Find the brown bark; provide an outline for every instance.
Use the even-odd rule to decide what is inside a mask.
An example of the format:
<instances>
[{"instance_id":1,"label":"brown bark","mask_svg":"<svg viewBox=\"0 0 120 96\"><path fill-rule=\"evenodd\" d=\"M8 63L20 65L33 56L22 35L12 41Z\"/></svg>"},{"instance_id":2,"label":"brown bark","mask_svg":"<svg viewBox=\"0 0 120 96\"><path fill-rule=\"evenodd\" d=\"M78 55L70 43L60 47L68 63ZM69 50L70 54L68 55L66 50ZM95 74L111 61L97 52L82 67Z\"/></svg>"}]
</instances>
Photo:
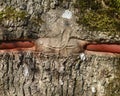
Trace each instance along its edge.
<instances>
[{"instance_id":1,"label":"brown bark","mask_svg":"<svg viewBox=\"0 0 120 96\"><path fill-rule=\"evenodd\" d=\"M120 65L120 59L119 57L109 56L86 55L86 60L82 60L79 55L66 57L61 57L53 55L44 55L39 53L25 52L18 53L12 52L14 53L8 53L0 54L0 63L1 61L0 68L0 90L0 96L112 96L114 95L109 94L107 94L111 92L115 94L114 96L117 96L120 94L119 90L116 94L117 89L118 91L119 89L120 84L118 81L120 76L116 74L120 74L119 69L120 71L119 63ZM117 88L111 90L111 83L113 84L112 86L119 86L114 88Z\"/></svg>"}]
</instances>

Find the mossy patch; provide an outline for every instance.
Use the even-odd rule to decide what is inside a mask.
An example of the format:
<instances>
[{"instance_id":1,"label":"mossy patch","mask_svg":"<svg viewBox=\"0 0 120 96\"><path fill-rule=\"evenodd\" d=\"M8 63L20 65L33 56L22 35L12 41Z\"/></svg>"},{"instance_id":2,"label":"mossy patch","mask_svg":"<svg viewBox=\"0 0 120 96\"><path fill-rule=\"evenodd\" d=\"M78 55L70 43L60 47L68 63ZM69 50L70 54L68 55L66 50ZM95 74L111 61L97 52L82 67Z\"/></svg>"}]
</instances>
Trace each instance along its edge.
<instances>
[{"instance_id":1,"label":"mossy patch","mask_svg":"<svg viewBox=\"0 0 120 96\"><path fill-rule=\"evenodd\" d=\"M4 21L5 20L6 21L7 20L11 21L9 20L15 20L13 21L19 22L19 20L28 20L29 22L30 23L36 25L41 25L43 23L43 19L42 21L41 17L35 16L30 17L32 18L27 18L27 16L31 15L29 14L28 13L28 12L24 10L19 10L19 11L14 8L15 7L9 6L5 8L1 11L0 12L0 22L1 24L3 20Z\"/></svg>"},{"instance_id":2,"label":"mossy patch","mask_svg":"<svg viewBox=\"0 0 120 96\"><path fill-rule=\"evenodd\" d=\"M27 14L27 12L23 11L16 11L16 9L10 6L9 6L4 9L5 10L0 11L0 21L5 20L11 20L12 19L17 20L18 18L21 19L25 19L25 18Z\"/></svg>"},{"instance_id":3,"label":"mossy patch","mask_svg":"<svg viewBox=\"0 0 120 96\"><path fill-rule=\"evenodd\" d=\"M90 30L94 30L115 32L120 32L120 26L119 28L120 24L120 0L76 0L75 4L74 2L74 7L79 11L76 15L79 19L78 18L77 23L81 25L81 24L83 25Z\"/></svg>"},{"instance_id":4,"label":"mossy patch","mask_svg":"<svg viewBox=\"0 0 120 96\"><path fill-rule=\"evenodd\" d=\"M39 17L33 17L29 20L36 25L40 25L45 22Z\"/></svg>"}]
</instances>

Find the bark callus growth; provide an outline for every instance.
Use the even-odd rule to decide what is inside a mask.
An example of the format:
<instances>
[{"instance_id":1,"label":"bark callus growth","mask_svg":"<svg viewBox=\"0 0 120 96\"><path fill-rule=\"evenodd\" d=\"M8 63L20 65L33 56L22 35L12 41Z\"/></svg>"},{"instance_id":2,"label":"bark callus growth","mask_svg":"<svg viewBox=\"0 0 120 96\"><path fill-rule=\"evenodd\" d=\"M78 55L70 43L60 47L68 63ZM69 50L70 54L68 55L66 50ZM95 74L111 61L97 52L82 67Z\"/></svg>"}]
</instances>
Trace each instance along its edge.
<instances>
[{"instance_id":1,"label":"bark callus growth","mask_svg":"<svg viewBox=\"0 0 120 96\"><path fill-rule=\"evenodd\" d=\"M23 52L25 47L26 49L31 48L35 46L37 47L36 44L36 40L33 44L33 41L2 41L0 46L1 50L7 51L6 50L18 49L21 48L22 50L21 52L15 53L12 51L8 53L4 52L0 54L0 63L1 61L0 68L0 79L0 90L1 96L55 96L58 94L61 96L87 96L85 95L94 96L92 95L100 96L104 96L109 93L110 96L112 96L111 94L115 94L115 95L120 93L115 92L119 90L120 82L119 84L120 77L119 79L120 69L119 65L120 57L118 56L101 56L88 54L84 56L85 60L84 58L83 60L83 53L82 56L76 55L69 55L66 57L61 56L61 57L57 54L46 55L41 53L41 51L35 51ZM86 49L88 50L95 51L105 50L110 48L111 49L110 45L102 44L89 44ZM49 47L52 47L48 45L52 43L50 43L46 46L44 42L46 42L45 40L39 39L43 42L38 42L43 46L38 46L43 48L42 50L46 51L45 47ZM80 46L76 46L72 49L73 51L75 47L79 48L85 44L86 46L86 44L81 41L77 43ZM119 87L111 88L111 83L113 87L114 86L118 86ZM119 47L119 45L112 45L114 47ZM104 48L100 48L98 47L103 47L104 45ZM115 69L116 71L118 73L115 73ZM109 91L114 91L112 93ZM50 48L49 51L51 51Z\"/></svg>"},{"instance_id":2,"label":"bark callus growth","mask_svg":"<svg viewBox=\"0 0 120 96\"><path fill-rule=\"evenodd\" d=\"M15 40L13 41L1 41L0 44L0 96L120 96L120 56L115 54L116 55L110 55L87 54L88 50L95 53L100 53L111 52L116 53L116 51L119 51L119 45L113 52L113 50L116 45L111 48L111 44L110 46L103 44L94 44L91 42L89 44L85 41L94 41L101 43L115 43L120 41L119 22L119 12L115 9L118 9L118 6L114 8L111 4L115 5L119 5L119 0L106 0L108 1L115 1L118 3L111 3L110 2L110 7L108 3L103 3L107 1L105 0L0 0L0 24L2 25L0 28L0 40ZM105 4L109 7L104 10L104 5L102 8L101 4ZM16 40L19 38L30 39L28 40ZM97 31L102 29L105 31ZM77 24L76 19L77 19L79 24ZM84 49L85 45L88 48ZM72 5L75 4L76 8ZM32 40L36 38L38 40ZM105 48L101 48L105 45ZM102 51L100 52L94 52L96 51ZM80 24L83 22L83 25ZM84 41L80 40L86 40Z\"/></svg>"}]
</instances>

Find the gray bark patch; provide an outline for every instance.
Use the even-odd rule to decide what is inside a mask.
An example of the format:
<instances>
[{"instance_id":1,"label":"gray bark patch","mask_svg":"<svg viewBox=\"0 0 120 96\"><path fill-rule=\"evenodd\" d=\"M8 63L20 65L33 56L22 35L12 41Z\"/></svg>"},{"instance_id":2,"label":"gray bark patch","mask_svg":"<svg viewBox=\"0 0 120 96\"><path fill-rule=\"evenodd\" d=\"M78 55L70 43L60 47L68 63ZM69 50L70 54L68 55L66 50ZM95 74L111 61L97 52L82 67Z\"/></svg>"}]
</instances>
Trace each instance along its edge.
<instances>
[{"instance_id":1,"label":"gray bark patch","mask_svg":"<svg viewBox=\"0 0 120 96\"><path fill-rule=\"evenodd\" d=\"M118 91L119 89L119 69L120 67L118 67L120 59L119 57L103 56L88 55L86 56L86 60L81 60L79 56L60 57L58 56L53 55L49 56L44 54L28 52L21 52L17 53L8 53L0 54L0 60L1 64L0 65L0 91L1 95L0 96L89 96L104 96L109 93L111 92L115 94L115 95L120 93L115 93L117 89ZM112 86L116 85L115 89L114 91L114 86L111 91L111 84L112 84ZM109 96L113 96L110 93Z\"/></svg>"}]
</instances>

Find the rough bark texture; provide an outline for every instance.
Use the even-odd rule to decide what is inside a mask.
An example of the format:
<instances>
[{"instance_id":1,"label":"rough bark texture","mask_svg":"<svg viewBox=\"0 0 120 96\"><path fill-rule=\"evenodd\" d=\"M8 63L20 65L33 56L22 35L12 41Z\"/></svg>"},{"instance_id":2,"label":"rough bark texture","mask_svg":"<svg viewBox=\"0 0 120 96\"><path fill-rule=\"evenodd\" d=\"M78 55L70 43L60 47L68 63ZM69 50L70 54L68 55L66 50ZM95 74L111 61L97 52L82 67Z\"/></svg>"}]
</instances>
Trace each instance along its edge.
<instances>
[{"instance_id":1,"label":"rough bark texture","mask_svg":"<svg viewBox=\"0 0 120 96\"><path fill-rule=\"evenodd\" d=\"M66 57L61 57L58 55L49 54L49 55L42 54L38 52L33 52L27 51L25 52L16 52L0 53L0 96L120 96L120 56L103 56L86 54L86 59L78 55L71 54ZM0 41L5 40L33 40L39 39L50 38L50 40L52 47L60 47L56 45L62 44L66 46L66 44L73 44L73 39L80 40L96 41L102 43L120 43L120 32L113 33L109 32L93 31L89 31L84 27L76 23L78 9L74 9L73 5L77 0L0 0ZM71 19L67 19L62 17L66 10L72 13ZM47 43L49 46L48 42Z\"/></svg>"},{"instance_id":2,"label":"rough bark texture","mask_svg":"<svg viewBox=\"0 0 120 96\"><path fill-rule=\"evenodd\" d=\"M119 78L120 70L120 57L104 56L86 55L86 58L83 62L79 56L79 55L67 57L61 57L53 55L49 56L38 53L28 52L21 53L23 52L19 53L8 53L0 54L0 63L1 61L0 68L0 91L1 95L0 96L89 96L119 96L120 94L119 87L120 89L120 82L119 84L120 76Z\"/></svg>"},{"instance_id":3,"label":"rough bark texture","mask_svg":"<svg viewBox=\"0 0 120 96\"><path fill-rule=\"evenodd\" d=\"M4 0L0 1L0 26L1 24L0 31L0 40L7 40L24 39L36 39L40 37L50 37L52 38L56 36L60 38L63 32L71 34L71 36L69 37L83 39L91 41L118 43L119 43L120 39L120 32L114 32L114 34L111 32L92 31L88 31L85 27L82 26L77 24L76 21L79 16L79 12L77 8L76 10L73 5L77 3L77 0L19 0ZM72 18L70 19L61 18L64 13L66 9L72 12Z\"/></svg>"}]
</instances>

